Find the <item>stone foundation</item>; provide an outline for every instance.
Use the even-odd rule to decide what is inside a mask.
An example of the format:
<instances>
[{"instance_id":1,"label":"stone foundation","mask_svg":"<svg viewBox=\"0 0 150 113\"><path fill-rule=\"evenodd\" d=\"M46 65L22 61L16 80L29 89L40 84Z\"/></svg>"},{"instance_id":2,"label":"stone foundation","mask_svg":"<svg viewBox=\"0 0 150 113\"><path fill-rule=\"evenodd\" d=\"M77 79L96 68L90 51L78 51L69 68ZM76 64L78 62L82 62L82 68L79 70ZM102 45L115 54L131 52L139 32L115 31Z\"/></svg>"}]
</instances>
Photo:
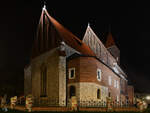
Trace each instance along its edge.
<instances>
[{"instance_id":1,"label":"stone foundation","mask_svg":"<svg viewBox=\"0 0 150 113\"><path fill-rule=\"evenodd\" d=\"M94 101L98 102L103 101L103 102L105 101L106 103L106 98L108 95L108 88L104 86L99 85L95 83L85 82L81 82L79 83L72 83L68 84L68 101L69 99L69 87L71 86L75 86L76 90L76 94L75 94L77 98L78 102L79 100L81 105L83 101L85 102ZM97 97L97 90L100 89L101 91L101 97L99 100Z\"/></svg>"}]
</instances>

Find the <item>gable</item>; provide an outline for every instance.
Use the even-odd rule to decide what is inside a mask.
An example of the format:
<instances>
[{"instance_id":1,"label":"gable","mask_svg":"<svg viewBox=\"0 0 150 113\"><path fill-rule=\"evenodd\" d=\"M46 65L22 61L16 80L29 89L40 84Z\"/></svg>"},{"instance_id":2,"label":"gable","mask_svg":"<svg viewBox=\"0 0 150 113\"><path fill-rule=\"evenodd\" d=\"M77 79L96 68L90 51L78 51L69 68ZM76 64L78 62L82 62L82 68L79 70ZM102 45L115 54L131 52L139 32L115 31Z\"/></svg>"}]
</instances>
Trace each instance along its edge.
<instances>
[{"instance_id":1,"label":"gable","mask_svg":"<svg viewBox=\"0 0 150 113\"><path fill-rule=\"evenodd\" d=\"M88 26L85 33L83 40L83 42L87 44L90 48L96 55L96 57L109 66L113 66L113 63L116 62L116 61L112 55L108 52L106 48L100 40L93 31L90 27L91 26Z\"/></svg>"}]
</instances>

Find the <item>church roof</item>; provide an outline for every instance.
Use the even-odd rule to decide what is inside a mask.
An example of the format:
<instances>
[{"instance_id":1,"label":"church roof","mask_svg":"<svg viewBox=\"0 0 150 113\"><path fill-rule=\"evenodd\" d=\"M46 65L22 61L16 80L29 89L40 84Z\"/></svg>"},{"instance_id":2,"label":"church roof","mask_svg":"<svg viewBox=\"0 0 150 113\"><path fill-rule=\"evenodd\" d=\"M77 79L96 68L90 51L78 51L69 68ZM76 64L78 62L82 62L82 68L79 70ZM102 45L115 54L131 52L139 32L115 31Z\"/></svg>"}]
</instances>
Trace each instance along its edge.
<instances>
[{"instance_id":1,"label":"church roof","mask_svg":"<svg viewBox=\"0 0 150 113\"><path fill-rule=\"evenodd\" d=\"M95 43L94 42L95 41L96 41L102 46L105 48L104 44L102 42L98 37L90 26L89 22L85 33L82 41L85 43L92 43L92 40L93 42L93 44L91 44L93 47ZM86 44L89 46L91 45L90 44ZM90 42L87 41L91 40L90 41Z\"/></svg>"},{"instance_id":2,"label":"church roof","mask_svg":"<svg viewBox=\"0 0 150 113\"><path fill-rule=\"evenodd\" d=\"M111 32L109 32L107 36L107 41L106 39L105 47L108 48L114 45L116 45Z\"/></svg>"},{"instance_id":3,"label":"church roof","mask_svg":"<svg viewBox=\"0 0 150 113\"><path fill-rule=\"evenodd\" d=\"M50 16L45 7L44 7L42 11L38 27L37 31L37 35L33 46L32 54L32 58L33 58L39 55L56 47L60 46L60 43L63 41L68 45L76 50L82 54L90 56L95 56L95 55L91 49L84 43L78 38L68 30L65 28L57 21L52 17Z\"/></svg>"}]
</instances>

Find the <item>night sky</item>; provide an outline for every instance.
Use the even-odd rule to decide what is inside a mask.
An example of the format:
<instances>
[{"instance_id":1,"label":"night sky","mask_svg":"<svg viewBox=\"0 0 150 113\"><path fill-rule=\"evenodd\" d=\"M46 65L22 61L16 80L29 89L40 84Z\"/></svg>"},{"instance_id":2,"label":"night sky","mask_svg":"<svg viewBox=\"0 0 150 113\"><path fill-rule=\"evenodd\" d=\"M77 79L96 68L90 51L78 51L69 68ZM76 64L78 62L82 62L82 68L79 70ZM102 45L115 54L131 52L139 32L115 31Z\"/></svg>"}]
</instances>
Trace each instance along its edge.
<instances>
[{"instance_id":1,"label":"night sky","mask_svg":"<svg viewBox=\"0 0 150 113\"><path fill-rule=\"evenodd\" d=\"M149 89L150 81L149 69L150 59L150 8L148 3L134 2L114 2L114 0L110 2L109 0L104 2L100 1L99 2L89 1L80 2L71 0L64 2L60 2L60 0L53 2L51 0L47 0L46 4L49 14L57 20L74 34L81 39L82 39L86 29L86 28L89 21L91 27L95 32L98 37L104 42L109 29L109 25L111 25L111 31L115 41L117 45L121 52L121 66L124 71L128 75L129 83L135 86L135 90L139 92L150 92L150 87ZM29 62L31 53L31 49L33 41L34 40L37 28L43 5L43 0L6 0L0 3L0 77L1 75L0 84L0 90L11 90L12 94L18 93L22 93L23 87L24 68Z\"/></svg>"}]
</instances>

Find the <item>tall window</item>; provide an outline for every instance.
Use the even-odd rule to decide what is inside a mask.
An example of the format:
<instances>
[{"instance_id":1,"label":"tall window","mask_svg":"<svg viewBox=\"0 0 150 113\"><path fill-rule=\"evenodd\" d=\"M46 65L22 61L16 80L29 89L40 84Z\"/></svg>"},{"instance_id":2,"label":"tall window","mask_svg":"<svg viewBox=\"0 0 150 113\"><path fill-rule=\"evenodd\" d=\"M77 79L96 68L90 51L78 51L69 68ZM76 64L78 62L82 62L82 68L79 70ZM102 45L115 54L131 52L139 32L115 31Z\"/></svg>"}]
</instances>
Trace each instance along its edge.
<instances>
[{"instance_id":1,"label":"tall window","mask_svg":"<svg viewBox=\"0 0 150 113\"><path fill-rule=\"evenodd\" d=\"M118 80L116 85L118 90L119 86L119 81Z\"/></svg>"},{"instance_id":2,"label":"tall window","mask_svg":"<svg viewBox=\"0 0 150 113\"><path fill-rule=\"evenodd\" d=\"M108 81L108 83L111 87L112 81L111 76L109 76Z\"/></svg>"},{"instance_id":3,"label":"tall window","mask_svg":"<svg viewBox=\"0 0 150 113\"><path fill-rule=\"evenodd\" d=\"M70 68L69 71L69 79L74 79L75 77L75 68Z\"/></svg>"},{"instance_id":4,"label":"tall window","mask_svg":"<svg viewBox=\"0 0 150 113\"><path fill-rule=\"evenodd\" d=\"M115 79L114 81L114 87L116 88L117 87L117 83Z\"/></svg>"},{"instance_id":5,"label":"tall window","mask_svg":"<svg viewBox=\"0 0 150 113\"><path fill-rule=\"evenodd\" d=\"M97 69L97 80L100 81L101 81L101 70L99 69Z\"/></svg>"},{"instance_id":6,"label":"tall window","mask_svg":"<svg viewBox=\"0 0 150 113\"><path fill-rule=\"evenodd\" d=\"M75 86L70 86L69 91L69 97L72 98L70 97L75 96L76 90L75 91Z\"/></svg>"},{"instance_id":7,"label":"tall window","mask_svg":"<svg viewBox=\"0 0 150 113\"><path fill-rule=\"evenodd\" d=\"M101 99L101 90L99 89L97 89L97 99Z\"/></svg>"},{"instance_id":8,"label":"tall window","mask_svg":"<svg viewBox=\"0 0 150 113\"><path fill-rule=\"evenodd\" d=\"M41 70L41 96L43 96L43 97L47 95L47 69L45 65L42 65Z\"/></svg>"}]
</instances>

